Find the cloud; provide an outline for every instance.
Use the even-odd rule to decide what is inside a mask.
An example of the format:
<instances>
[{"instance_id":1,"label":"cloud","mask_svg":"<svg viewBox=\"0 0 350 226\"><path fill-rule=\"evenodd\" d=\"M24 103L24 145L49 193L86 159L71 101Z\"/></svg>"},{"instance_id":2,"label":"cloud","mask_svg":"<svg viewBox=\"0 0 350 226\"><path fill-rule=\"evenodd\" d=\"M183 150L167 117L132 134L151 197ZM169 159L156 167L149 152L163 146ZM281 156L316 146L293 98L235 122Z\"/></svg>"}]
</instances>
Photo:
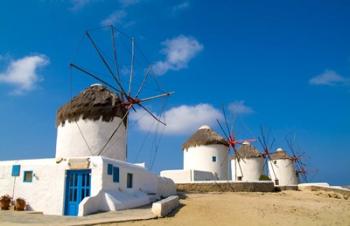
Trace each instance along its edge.
<instances>
[{"instance_id":1,"label":"cloud","mask_svg":"<svg viewBox=\"0 0 350 226\"><path fill-rule=\"evenodd\" d=\"M184 10L190 7L190 3L188 1L184 1L186 2L183 2L172 7L172 11L175 12L182 10Z\"/></svg>"},{"instance_id":2,"label":"cloud","mask_svg":"<svg viewBox=\"0 0 350 226\"><path fill-rule=\"evenodd\" d=\"M346 84L349 80L340 75L334 71L332 70L327 70L321 74L314 77L309 80L309 83L312 85L320 85L329 86L342 85Z\"/></svg>"},{"instance_id":3,"label":"cloud","mask_svg":"<svg viewBox=\"0 0 350 226\"><path fill-rule=\"evenodd\" d=\"M231 113L235 115L241 115L254 113L253 109L245 104L245 101L236 101L229 104L228 108Z\"/></svg>"},{"instance_id":4,"label":"cloud","mask_svg":"<svg viewBox=\"0 0 350 226\"><path fill-rule=\"evenodd\" d=\"M68 9L72 11L77 11L81 9L91 2L93 1L91 0L71 0L71 4L72 6Z\"/></svg>"},{"instance_id":5,"label":"cloud","mask_svg":"<svg viewBox=\"0 0 350 226\"><path fill-rule=\"evenodd\" d=\"M156 75L164 75L167 71L172 70L177 71L182 69L187 68L188 64L197 54L203 50L203 45L194 38L189 36L180 35L174 38L166 40L162 42L163 48L160 52L165 55L165 60L156 62L153 66L153 70Z\"/></svg>"},{"instance_id":6,"label":"cloud","mask_svg":"<svg viewBox=\"0 0 350 226\"><path fill-rule=\"evenodd\" d=\"M37 84L40 80L37 70L42 67L43 67L49 63L49 59L44 55L30 55L32 56L27 56L20 59L10 61L7 67L4 72L0 72L0 83L9 84L15 86L15 90L11 94L19 95L32 90L36 87Z\"/></svg>"},{"instance_id":7,"label":"cloud","mask_svg":"<svg viewBox=\"0 0 350 226\"><path fill-rule=\"evenodd\" d=\"M140 0L119 0L119 4L120 3L122 7L127 7L133 5L134 5L140 2Z\"/></svg>"},{"instance_id":8,"label":"cloud","mask_svg":"<svg viewBox=\"0 0 350 226\"><path fill-rule=\"evenodd\" d=\"M124 10L116 10L101 22L101 25L104 26L119 24L121 24L127 15L127 12Z\"/></svg>"},{"instance_id":9,"label":"cloud","mask_svg":"<svg viewBox=\"0 0 350 226\"><path fill-rule=\"evenodd\" d=\"M116 10L109 15L108 17L101 21L101 25L104 26L114 25L118 25L125 22L124 27L128 27L134 25L135 23L135 21L124 21L128 14L127 12L127 8L134 5L138 4L141 1L139 0L119 0L120 8L121 9Z\"/></svg>"},{"instance_id":10,"label":"cloud","mask_svg":"<svg viewBox=\"0 0 350 226\"><path fill-rule=\"evenodd\" d=\"M188 105L183 105L176 107L174 107L165 112L160 118L165 121L167 125L164 130L164 134L186 134L191 133L202 125L204 124L211 125L211 126L215 125L217 119L221 120L223 117L220 111L216 109L210 104L200 104L192 106ZM157 127L153 124L157 123L149 114L139 109L136 113L131 113L130 119L136 122L136 124L140 130L144 131L148 131L155 132Z\"/></svg>"}]
</instances>

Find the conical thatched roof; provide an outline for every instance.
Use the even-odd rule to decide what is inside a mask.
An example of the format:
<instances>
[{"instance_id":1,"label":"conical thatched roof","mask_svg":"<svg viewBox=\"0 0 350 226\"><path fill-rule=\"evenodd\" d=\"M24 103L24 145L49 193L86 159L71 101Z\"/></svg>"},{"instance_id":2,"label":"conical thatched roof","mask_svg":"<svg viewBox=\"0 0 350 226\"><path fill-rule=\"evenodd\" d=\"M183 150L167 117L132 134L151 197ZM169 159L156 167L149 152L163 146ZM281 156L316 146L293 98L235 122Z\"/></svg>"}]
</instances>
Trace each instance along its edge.
<instances>
[{"instance_id":1,"label":"conical thatched roof","mask_svg":"<svg viewBox=\"0 0 350 226\"><path fill-rule=\"evenodd\" d=\"M69 122L78 120L82 117L83 119L98 120L102 117L102 120L108 122L112 120L115 116L119 117L123 117L126 113L126 109L121 105L121 101L119 97L114 93L105 87L101 85L92 85L83 91L77 96L73 98L70 102L64 105L59 109L57 113L56 124L57 126L61 124L63 125L67 119ZM125 117L124 124L126 121Z\"/></svg>"},{"instance_id":2,"label":"conical thatched roof","mask_svg":"<svg viewBox=\"0 0 350 226\"><path fill-rule=\"evenodd\" d=\"M201 126L183 145L183 149L188 149L188 148L202 145L219 144L226 145L224 146L229 146L229 145L225 139L215 132L208 126Z\"/></svg>"},{"instance_id":3,"label":"conical thatched roof","mask_svg":"<svg viewBox=\"0 0 350 226\"><path fill-rule=\"evenodd\" d=\"M270 156L271 160L286 159L290 159L291 157L281 148L279 148L275 151L277 152L272 153Z\"/></svg>"},{"instance_id":4,"label":"conical thatched roof","mask_svg":"<svg viewBox=\"0 0 350 226\"><path fill-rule=\"evenodd\" d=\"M237 151L239 156L239 158L257 158L262 157L262 154L252 145L248 142L244 142ZM233 158L236 158L236 155L234 155Z\"/></svg>"}]
</instances>

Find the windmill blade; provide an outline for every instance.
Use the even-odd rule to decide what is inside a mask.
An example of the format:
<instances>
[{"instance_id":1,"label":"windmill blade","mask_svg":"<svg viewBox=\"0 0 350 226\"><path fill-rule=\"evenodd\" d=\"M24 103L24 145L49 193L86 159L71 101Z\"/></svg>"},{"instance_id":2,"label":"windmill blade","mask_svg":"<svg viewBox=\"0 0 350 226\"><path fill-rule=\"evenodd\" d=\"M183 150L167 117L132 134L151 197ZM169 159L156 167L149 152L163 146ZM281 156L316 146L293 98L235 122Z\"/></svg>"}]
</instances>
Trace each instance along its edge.
<instances>
[{"instance_id":1,"label":"windmill blade","mask_svg":"<svg viewBox=\"0 0 350 226\"><path fill-rule=\"evenodd\" d=\"M236 140L236 143L241 144L245 142L254 142L257 140L255 139L246 139L242 140Z\"/></svg>"},{"instance_id":2,"label":"windmill blade","mask_svg":"<svg viewBox=\"0 0 350 226\"><path fill-rule=\"evenodd\" d=\"M118 80L119 84L120 82L120 76L119 71L118 58L116 44L115 38L116 40L115 33L115 29L113 25L111 25L112 40L113 56L114 61L116 69L116 76L115 80Z\"/></svg>"},{"instance_id":3,"label":"windmill blade","mask_svg":"<svg viewBox=\"0 0 350 226\"><path fill-rule=\"evenodd\" d=\"M258 140L258 141L264 150L267 148L265 147L261 137L259 135Z\"/></svg>"},{"instance_id":4,"label":"windmill blade","mask_svg":"<svg viewBox=\"0 0 350 226\"><path fill-rule=\"evenodd\" d=\"M225 137L227 140L229 138L227 134L223 128L223 127L218 119L216 119L217 122Z\"/></svg>"},{"instance_id":5,"label":"windmill blade","mask_svg":"<svg viewBox=\"0 0 350 226\"><path fill-rule=\"evenodd\" d=\"M124 89L119 81L115 76L111 68L103 55L97 46L97 45L93 39L88 31L85 32L87 33L85 33L92 45L96 51L99 57L103 63L106 67L108 71L115 80L117 84L118 85L120 90L121 90L123 95L126 95L126 93Z\"/></svg>"},{"instance_id":6,"label":"windmill blade","mask_svg":"<svg viewBox=\"0 0 350 226\"><path fill-rule=\"evenodd\" d=\"M97 155L101 155L105 150L105 149L116 133L120 127L124 122L124 121L126 118L130 110L129 108L124 115L121 120L118 124L114 131L113 131L111 135L105 144L98 153Z\"/></svg>"},{"instance_id":7,"label":"windmill blade","mask_svg":"<svg viewBox=\"0 0 350 226\"><path fill-rule=\"evenodd\" d=\"M228 125L228 121L226 115L225 109L223 106L223 113L225 125L226 126L227 132L230 136L234 136L233 132L232 135L230 129Z\"/></svg>"},{"instance_id":8,"label":"windmill blade","mask_svg":"<svg viewBox=\"0 0 350 226\"><path fill-rule=\"evenodd\" d=\"M101 79L96 75L81 67L75 64L71 63L69 66L72 68L74 68L88 75L96 80L109 87L115 91L119 93L121 92L121 91L113 86L107 82Z\"/></svg>"},{"instance_id":9,"label":"windmill blade","mask_svg":"<svg viewBox=\"0 0 350 226\"><path fill-rule=\"evenodd\" d=\"M276 140L274 137L270 145L270 151L272 149Z\"/></svg>"},{"instance_id":10,"label":"windmill blade","mask_svg":"<svg viewBox=\"0 0 350 226\"><path fill-rule=\"evenodd\" d=\"M149 75L151 70L151 66L149 66L147 71L144 77L138 90L135 96L137 98L141 92Z\"/></svg>"},{"instance_id":11,"label":"windmill blade","mask_svg":"<svg viewBox=\"0 0 350 226\"><path fill-rule=\"evenodd\" d=\"M138 103L137 105L144 109L147 113L148 113L157 121L165 126L166 126L166 123L163 122L149 110L144 106L142 104Z\"/></svg>"},{"instance_id":12,"label":"windmill blade","mask_svg":"<svg viewBox=\"0 0 350 226\"><path fill-rule=\"evenodd\" d=\"M131 39L131 57L130 74L129 81L128 96L130 96L131 92L131 87L133 78L134 70L134 62L135 46L135 40L133 36Z\"/></svg>"},{"instance_id":13,"label":"windmill blade","mask_svg":"<svg viewBox=\"0 0 350 226\"><path fill-rule=\"evenodd\" d=\"M244 162L246 161L242 158L241 157L238 152L235 146L234 146L232 147L236 156L236 157L238 160L242 160Z\"/></svg>"},{"instance_id":14,"label":"windmill blade","mask_svg":"<svg viewBox=\"0 0 350 226\"><path fill-rule=\"evenodd\" d=\"M267 138L268 140L267 136L268 136L265 131L263 127L261 125L261 129L260 127L261 131L262 141L265 148L267 149L268 147L267 141L268 143Z\"/></svg>"},{"instance_id":15,"label":"windmill blade","mask_svg":"<svg viewBox=\"0 0 350 226\"><path fill-rule=\"evenodd\" d=\"M140 101L141 103L155 99L162 97L170 96L171 95L175 93L176 92L171 91L173 92L168 92L161 94L146 98L140 99Z\"/></svg>"},{"instance_id":16,"label":"windmill blade","mask_svg":"<svg viewBox=\"0 0 350 226\"><path fill-rule=\"evenodd\" d=\"M233 148L236 156L235 162L237 159L237 164L235 165L239 164L238 165L243 179L244 174L243 176L243 173L242 167L240 161L241 159L244 163L245 162L244 159L240 158L240 157L237 150L235 149L237 148ZM237 178L237 172L236 174L236 180ZM236 169L235 171L237 171Z\"/></svg>"}]
</instances>

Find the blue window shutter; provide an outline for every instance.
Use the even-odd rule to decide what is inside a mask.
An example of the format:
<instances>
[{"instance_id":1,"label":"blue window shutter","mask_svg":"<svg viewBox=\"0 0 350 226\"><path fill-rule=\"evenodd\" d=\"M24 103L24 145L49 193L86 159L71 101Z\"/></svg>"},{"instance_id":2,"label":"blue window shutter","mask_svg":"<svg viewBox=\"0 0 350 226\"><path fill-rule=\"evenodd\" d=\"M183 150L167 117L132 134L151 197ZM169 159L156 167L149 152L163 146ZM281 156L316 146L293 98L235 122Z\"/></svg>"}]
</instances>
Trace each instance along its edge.
<instances>
[{"instance_id":1,"label":"blue window shutter","mask_svg":"<svg viewBox=\"0 0 350 226\"><path fill-rule=\"evenodd\" d=\"M33 172L31 171L24 171L23 176L23 182L32 182L33 174Z\"/></svg>"},{"instance_id":2,"label":"blue window shutter","mask_svg":"<svg viewBox=\"0 0 350 226\"><path fill-rule=\"evenodd\" d=\"M113 165L112 164L108 164L107 167L107 173L108 175L112 175L113 173Z\"/></svg>"},{"instance_id":3,"label":"blue window shutter","mask_svg":"<svg viewBox=\"0 0 350 226\"><path fill-rule=\"evenodd\" d=\"M12 176L19 176L20 174L20 165L13 165L12 168Z\"/></svg>"},{"instance_id":4,"label":"blue window shutter","mask_svg":"<svg viewBox=\"0 0 350 226\"><path fill-rule=\"evenodd\" d=\"M119 167L113 167L113 182L119 182Z\"/></svg>"}]
</instances>

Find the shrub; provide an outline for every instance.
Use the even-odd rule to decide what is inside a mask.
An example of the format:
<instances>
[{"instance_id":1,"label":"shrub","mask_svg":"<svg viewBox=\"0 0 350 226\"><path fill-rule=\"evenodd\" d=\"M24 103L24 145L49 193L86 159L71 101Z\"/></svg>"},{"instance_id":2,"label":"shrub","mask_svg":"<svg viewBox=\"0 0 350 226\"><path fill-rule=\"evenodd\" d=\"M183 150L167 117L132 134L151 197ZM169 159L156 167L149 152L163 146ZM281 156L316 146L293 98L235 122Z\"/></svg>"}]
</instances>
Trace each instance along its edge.
<instances>
[{"instance_id":1,"label":"shrub","mask_svg":"<svg viewBox=\"0 0 350 226\"><path fill-rule=\"evenodd\" d=\"M4 195L0 197L0 206L2 210L9 210L9 209L12 199L9 195Z\"/></svg>"},{"instance_id":2,"label":"shrub","mask_svg":"<svg viewBox=\"0 0 350 226\"><path fill-rule=\"evenodd\" d=\"M20 211L24 211L26 207L26 202L25 200L21 198L17 198L15 201L15 210Z\"/></svg>"},{"instance_id":3,"label":"shrub","mask_svg":"<svg viewBox=\"0 0 350 226\"><path fill-rule=\"evenodd\" d=\"M271 179L266 175L261 175L259 179L259 180L264 181L270 181Z\"/></svg>"}]
</instances>

